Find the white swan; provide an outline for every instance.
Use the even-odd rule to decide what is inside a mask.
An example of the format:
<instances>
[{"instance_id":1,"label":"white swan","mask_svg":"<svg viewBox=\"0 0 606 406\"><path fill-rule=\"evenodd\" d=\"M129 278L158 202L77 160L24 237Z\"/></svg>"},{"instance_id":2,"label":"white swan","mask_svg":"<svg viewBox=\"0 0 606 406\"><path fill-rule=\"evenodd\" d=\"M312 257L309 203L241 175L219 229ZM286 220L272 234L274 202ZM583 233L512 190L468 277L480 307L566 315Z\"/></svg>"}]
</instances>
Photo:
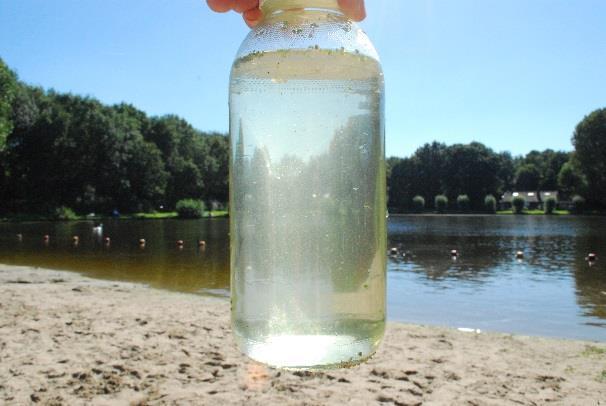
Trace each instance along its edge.
<instances>
[{"instance_id":1,"label":"white swan","mask_svg":"<svg viewBox=\"0 0 606 406\"><path fill-rule=\"evenodd\" d=\"M103 224L98 224L100 225L97 225L92 228L93 234L101 235L103 231Z\"/></svg>"}]
</instances>

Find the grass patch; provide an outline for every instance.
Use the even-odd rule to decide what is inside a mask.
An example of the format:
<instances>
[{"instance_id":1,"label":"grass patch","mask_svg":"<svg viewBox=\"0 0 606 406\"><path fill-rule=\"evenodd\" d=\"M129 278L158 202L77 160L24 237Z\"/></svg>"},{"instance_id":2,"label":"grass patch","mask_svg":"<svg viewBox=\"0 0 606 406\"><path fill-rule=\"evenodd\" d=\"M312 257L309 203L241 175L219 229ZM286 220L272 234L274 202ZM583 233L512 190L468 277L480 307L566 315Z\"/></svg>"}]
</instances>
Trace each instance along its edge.
<instances>
[{"instance_id":1,"label":"grass patch","mask_svg":"<svg viewBox=\"0 0 606 406\"><path fill-rule=\"evenodd\" d=\"M122 214L115 220L130 220L134 219L141 220L170 219L176 218L179 216L175 210L170 212L153 212L149 213L141 212L129 214ZM0 217L0 222L21 222L44 221L57 221L57 219L49 215L27 214L20 214L14 215ZM98 214L94 216L76 215L62 221L77 221L90 220L101 221L105 218L106 219L111 218L111 216L103 216ZM204 217L228 217L229 215L227 210L204 211Z\"/></svg>"},{"instance_id":2,"label":"grass patch","mask_svg":"<svg viewBox=\"0 0 606 406\"><path fill-rule=\"evenodd\" d=\"M70 215L69 218L63 218L65 219L57 218L53 215L41 214L14 214L16 215L11 215L0 217L0 222L23 222L46 221L74 221L92 219L100 219L100 216L90 217L85 216L87 215Z\"/></svg>"},{"instance_id":3,"label":"grass patch","mask_svg":"<svg viewBox=\"0 0 606 406\"><path fill-rule=\"evenodd\" d=\"M175 210L171 212L166 212L142 213L135 213L131 215L121 215L119 219L169 219L178 218L178 214ZM214 210L210 211L204 211L204 217L228 217L228 211L224 210Z\"/></svg>"},{"instance_id":4,"label":"grass patch","mask_svg":"<svg viewBox=\"0 0 606 406\"><path fill-rule=\"evenodd\" d=\"M150 213L138 212L140 213L135 213L131 215L123 215L119 217L122 219L162 219L177 218L177 212L156 212Z\"/></svg>"},{"instance_id":5,"label":"grass patch","mask_svg":"<svg viewBox=\"0 0 606 406\"><path fill-rule=\"evenodd\" d=\"M226 210L212 210L214 211L206 212L206 216L213 217L228 217L228 211Z\"/></svg>"},{"instance_id":6,"label":"grass patch","mask_svg":"<svg viewBox=\"0 0 606 406\"><path fill-rule=\"evenodd\" d=\"M606 348L594 346L592 345L586 345L585 350L580 354L583 356L602 355L606 354Z\"/></svg>"},{"instance_id":7,"label":"grass patch","mask_svg":"<svg viewBox=\"0 0 606 406\"><path fill-rule=\"evenodd\" d=\"M600 382L606 382L606 370L602 370L600 374L598 375L597 380Z\"/></svg>"},{"instance_id":8,"label":"grass patch","mask_svg":"<svg viewBox=\"0 0 606 406\"><path fill-rule=\"evenodd\" d=\"M523 215L545 215L544 211L541 209L537 209L529 210L525 209L522 214ZM571 211L567 210L554 210L552 214L550 215L569 215ZM514 214L512 209L508 209L510 210L499 210L498 209L497 214L503 214L510 215Z\"/></svg>"}]
</instances>

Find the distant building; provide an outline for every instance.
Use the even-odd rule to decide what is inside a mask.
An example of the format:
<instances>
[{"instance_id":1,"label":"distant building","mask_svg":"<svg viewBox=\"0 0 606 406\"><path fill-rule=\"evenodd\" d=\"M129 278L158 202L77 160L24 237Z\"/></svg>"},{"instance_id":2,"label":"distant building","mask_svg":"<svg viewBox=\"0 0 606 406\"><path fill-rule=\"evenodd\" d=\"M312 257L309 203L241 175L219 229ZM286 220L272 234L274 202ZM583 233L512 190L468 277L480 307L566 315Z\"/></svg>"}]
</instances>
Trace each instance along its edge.
<instances>
[{"instance_id":1,"label":"distant building","mask_svg":"<svg viewBox=\"0 0 606 406\"><path fill-rule=\"evenodd\" d=\"M557 191L541 191L540 194L540 199L541 203L544 203L548 198L553 197L558 201L560 200L559 192Z\"/></svg>"},{"instance_id":2,"label":"distant building","mask_svg":"<svg viewBox=\"0 0 606 406\"><path fill-rule=\"evenodd\" d=\"M511 209L512 205L513 198L520 196L525 199L525 208L532 210L533 209L538 209L542 208L545 200L550 197L555 197L558 201L558 191L515 191L511 192L505 192L501 197L499 204L500 209L503 210Z\"/></svg>"}]
</instances>

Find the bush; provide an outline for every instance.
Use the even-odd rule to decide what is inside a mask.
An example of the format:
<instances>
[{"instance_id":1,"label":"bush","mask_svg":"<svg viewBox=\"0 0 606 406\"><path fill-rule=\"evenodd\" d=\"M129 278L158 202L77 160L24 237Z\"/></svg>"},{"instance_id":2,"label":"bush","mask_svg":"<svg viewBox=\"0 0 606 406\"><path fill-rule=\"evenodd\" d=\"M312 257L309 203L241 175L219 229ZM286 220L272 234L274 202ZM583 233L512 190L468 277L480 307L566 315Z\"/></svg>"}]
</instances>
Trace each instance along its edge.
<instances>
[{"instance_id":1,"label":"bush","mask_svg":"<svg viewBox=\"0 0 606 406\"><path fill-rule=\"evenodd\" d=\"M485 196L484 201L484 207L486 211L492 213L496 213L497 206L497 202L495 197L490 194Z\"/></svg>"},{"instance_id":2,"label":"bush","mask_svg":"<svg viewBox=\"0 0 606 406\"><path fill-rule=\"evenodd\" d=\"M457 206L460 211L468 211L470 208L470 199L467 194L462 194L457 197Z\"/></svg>"},{"instance_id":3,"label":"bush","mask_svg":"<svg viewBox=\"0 0 606 406\"><path fill-rule=\"evenodd\" d=\"M205 206L203 201L194 199L184 199L177 202L176 206L176 210L180 218L189 219L199 218L203 217L204 213Z\"/></svg>"},{"instance_id":4,"label":"bush","mask_svg":"<svg viewBox=\"0 0 606 406\"><path fill-rule=\"evenodd\" d=\"M442 213L446 211L448 204L448 198L444 195L438 195L436 196L435 197L435 202L434 200L436 210L440 213Z\"/></svg>"},{"instance_id":5,"label":"bush","mask_svg":"<svg viewBox=\"0 0 606 406\"><path fill-rule=\"evenodd\" d=\"M417 212L422 212L425 207L425 200L422 196L418 195L412 199L412 206L414 211Z\"/></svg>"},{"instance_id":6,"label":"bush","mask_svg":"<svg viewBox=\"0 0 606 406\"><path fill-rule=\"evenodd\" d=\"M520 196L515 196L512 201L512 205L513 211L516 214L520 214L523 212L525 205L526 201L524 197Z\"/></svg>"},{"instance_id":7,"label":"bush","mask_svg":"<svg viewBox=\"0 0 606 406\"><path fill-rule=\"evenodd\" d=\"M585 200L582 196L578 195L575 195L572 200L573 206L573 212L577 214L582 214L585 208Z\"/></svg>"},{"instance_id":8,"label":"bush","mask_svg":"<svg viewBox=\"0 0 606 406\"><path fill-rule=\"evenodd\" d=\"M74 211L70 208L65 206L61 206L54 209L51 214L51 218L55 220L75 220L78 218Z\"/></svg>"},{"instance_id":9,"label":"bush","mask_svg":"<svg viewBox=\"0 0 606 406\"><path fill-rule=\"evenodd\" d=\"M547 214L553 214L554 211L557 205L557 201L555 197L551 196L545 200L544 205L544 213Z\"/></svg>"}]
</instances>

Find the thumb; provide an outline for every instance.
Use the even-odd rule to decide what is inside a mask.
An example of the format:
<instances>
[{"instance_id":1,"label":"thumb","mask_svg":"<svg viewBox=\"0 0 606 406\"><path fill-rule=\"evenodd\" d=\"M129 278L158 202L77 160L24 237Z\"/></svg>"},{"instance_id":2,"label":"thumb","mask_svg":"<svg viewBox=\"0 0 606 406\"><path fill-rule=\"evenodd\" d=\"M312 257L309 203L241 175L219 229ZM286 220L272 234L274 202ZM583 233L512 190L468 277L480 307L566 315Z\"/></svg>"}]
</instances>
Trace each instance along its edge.
<instances>
[{"instance_id":1,"label":"thumb","mask_svg":"<svg viewBox=\"0 0 606 406\"><path fill-rule=\"evenodd\" d=\"M355 21L362 21L366 17L366 13L365 9L364 0L339 0L338 2L339 6L348 17Z\"/></svg>"}]
</instances>

